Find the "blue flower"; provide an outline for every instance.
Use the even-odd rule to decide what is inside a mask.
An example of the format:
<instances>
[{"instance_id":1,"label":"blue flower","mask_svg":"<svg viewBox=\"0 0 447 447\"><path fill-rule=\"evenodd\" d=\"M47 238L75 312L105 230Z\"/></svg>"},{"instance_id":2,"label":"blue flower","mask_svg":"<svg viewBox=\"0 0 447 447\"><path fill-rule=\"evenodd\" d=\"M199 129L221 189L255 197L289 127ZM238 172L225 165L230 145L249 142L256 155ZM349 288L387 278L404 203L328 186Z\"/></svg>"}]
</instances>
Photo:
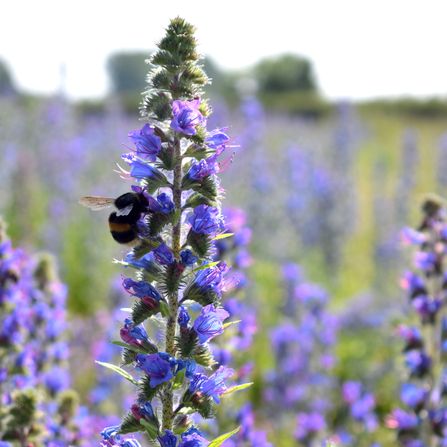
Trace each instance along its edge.
<instances>
[{"instance_id":1,"label":"blue flower","mask_svg":"<svg viewBox=\"0 0 447 447\"><path fill-rule=\"evenodd\" d=\"M427 397L427 390L423 389L424 388L419 388L415 385L410 383L406 383L402 385L401 396L402 401L406 404L413 409L419 409L424 403Z\"/></svg>"},{"instance_id":2,"label":"blue flower","mask_svg":"<svg viewBox=\"0 0 447 447\"><path fill-rule=\"evenodd\" d=\"M68 388L70 384L70 377L68 371L58 367L53 367L53 369L46 374L44 379L46 385L52 393L56 393L60 391Z\"/></svg>"},{"instance_id":3,"label":"blue flower","mask_svg":"<svg viewBox=\"0 0 447 447\"><path fill-rule=\"evenodd\" d=\"M123 154L122 157L125 162L131 166L130 176L139 179L144 179L149 177L161 179L161 175L159 171L148 163L142 161L136 157L131 153L127 154Z\"/></svg>"},{"instance_id":4,"label":"blue flower","mask_svg":"<svg viewBox=\"0 0 447 447\"><path fill-rule=\"evenodd\" d=\"M187 327L191 317L188 313L187 308L186 306L180 306L179 309L179 313L178 322L180 326L180 327L185 328Z\"/></svg>"},{"instance_id":5,"label":"blue flower","mask_svg":"<svg viewBox=\"0 0 447 447\"><path fill-rule=\"evenodd\" d=\"M157 200L160 206L160 212L165 213L169 213L173 210L175 206L170 197L165 193L161 193L161 194L157 196Z\"/></svg>"},{"instance_id":6,"label":"blue flower","mask_svg":"<svg viewBox=\"0 0 447 447\"><path fill-rule=\"evenodd\" d=\"M204 118L200 112L199 113L200 100L195 100L187 102L177 100L173 102L173 113L174 117L171 122L171 126L175 131L184 133L186 135L195 135L196 131L195 127L203 122Z\"/></svg>"},{"instance_id":7,"label":"blue flower","mask_svg":"<svg viewBox=\"0 0 447 447\"><path fill-rule=\"evenodd\" d=\"M153 250L153 254L155 258L160 265L171 265L173 264L175 260L174 256L172 252L163 241L157 248Z\"/></svg>"},{"instance_id":8,"label":"blue flower","mask_svg":"<svg viewBox=\"0 0 447 447\"><path fill-rule=\"evenodd\" d=\"M193 433L193 434L183 437L181 442L178 447L206 447L211 443L196 433Z\"/></svg>"},{"instance_id":9,"label":"blue flower","mask_svg":"<svg viewBox=\"0 0 447 447\"><path fill-rule=\"evenodd\" d=\"M197 318L194 322L194 329L198 336L200 344L203 344L207 342L223 332L223 321L231 315L223 309L215 309L213 304L210 304L202 308L202 315Z\"/></svg>"},{"instance_id":10,"label":"blue flower","mask_svg":"<svg viewBox=\"0 0 447 447\"><path fill-rule=\"evenodd\" d=\"M134 143L137 149L136 151L136 155L144 159L148 159L153 162L155 161L157 156L161 149L161 138L157 136L154 136L154 131L147 122L141 129L133 131L128 134L128 138Z\"/></svg>"},{"instance_id":11,"label":"blue flower","mask_svg":"<svg viewBox=\"0 0 447 447\"><path fill-rule=\"evenodd\" d=\"M190 384L189 393L195 393L197 392L211 396L218 405L220 402L219 397L227 391L227 388L225 384L225 380L230 377L234 374L234 370L225 366L220 366L219 368L212 376L208 377L200 373L194 374L194 378L191 380Z\"/></svg>"},{"instance_id":12,"label":"blue flower","mask_svg":"<svg viewBox=\"0 0 447 447\"><path fill-rule=\"evenodd\" d=\"M153 270L154 266L155 260L152 253L148 253L143 256L139 259L135 259L134 257L134 253L131 252L126 255L126 262L135 267L138 268L150 270Z\"/></svg>"},{"instance_id":13,"label":"blue flower","mask_svg":"<svg viewBox=\"0 0 447 447\"><path fill-rule=\"evenodd\" d=\"M195 280L195 284L199 287L206 291L210 289L217 293L221 296L222 291L230 290L230 289L234 282L234 276L227 281L224 276L231 270L231 267L227 267L225 262L221 261L220 263L212 267L207 268L199 271L196 275Z\"/></svg>"},{"instance_id":14,"label":"blue flower","mask_svg":"<svg viewBox=\"0 0 447 447\"><path fill-rule=\"evenodd\" d=\"M214 207L210 207L206 205L200 205L194 209L194 215L189 218L188 220L192 227L192 230L196 233L200 233L209 234L214 233L219 230L223 231L225 228L223 221L223 216L219 214L218 209Z\"/></svg>"},{"instance_id":15,"label":"blue flower","mask_svg":"<svg viewBox=\"0 0 447 447\"><path fill-rule=\"evenodd\" d=\"M165 434L163 437L157 436L157 438L159 442L161 447L176 447L177 443L177 437L169 430L165 430Z\"/></svg>"},{"instance_id":16,"label":"blue flower","mask_svg":"<svg viewBox=\"0 0 447 447\"><path fill-rule=\"evenodd\" d=\"M202 432L199 430L194 426L193 426L188 429L188 430L181 434L181 435L182 440L184 437L189 436L195 433L196 434L200 436L202 436Z\"/></svg>"},{"instance_id":17,"label":"blue flower","mask_svg":"<svg viewBox=\"0 0 447 447\"><path fill-rule=\"evenodd\" d=\"M197 263L198 257L193 255L190 249L185 249L187 250L183 250L180 252L180 256L182 260L183 264L187 265L188 266L192 266L196 261Z\"/></svg>"},{"instance_id":18,"label":"blue flower","mask_svg":"<svg viewBox=\"0 0 447 447\"><path fill-rule=\"evenodd\" d=\"M143 281L136 282L130 278L125 278L123 281L124 288L134 296L141 298L147 296L154 299L158 302L162 300L160 293L150 283Z\"/></svg>"},{"instance_id":19,"label":"blue flower","mask_svg":"<svg viewBox=\"0 0 447 447\"><path fill-rule=\"evenodd\" d=\"M162 383L167 382L173 378L173 375L171 371L169 362L162 360L158 354L154 354L148 355L138 354L135 359L136 362L139 368L145 372L150 378L150 385L152 388Z\"/></svg>"},{"instance_id":20,"label":"blue flower","mask_svg":"<svg viewBox=\"0 0 447 447\"><path fill-rule=\"evenodd\" d=\"M120 425L116 425L116 426L107 427L100 433L104 440L108 440L117 432L120 427Z\"/></svg>"}]
</instances>

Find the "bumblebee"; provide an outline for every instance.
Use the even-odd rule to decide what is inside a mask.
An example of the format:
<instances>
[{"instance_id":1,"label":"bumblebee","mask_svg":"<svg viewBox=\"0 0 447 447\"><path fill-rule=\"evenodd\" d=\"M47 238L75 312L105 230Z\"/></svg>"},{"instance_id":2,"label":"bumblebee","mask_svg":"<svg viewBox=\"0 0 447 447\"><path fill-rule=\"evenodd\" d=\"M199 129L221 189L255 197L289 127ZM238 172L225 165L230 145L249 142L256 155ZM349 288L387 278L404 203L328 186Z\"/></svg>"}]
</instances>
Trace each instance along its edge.
<instances>
[{"instance_id":1,"label":"bumblebee","mask_svg":"<svg viewBox=\"0 0 447 447\"><path fill-rule=\"evenodd\" d=\"M111 213L108 220L110 232L115 241L121 244L133 247L139 244L138 226L137 223L140 218L142 213L146 212L149 205L148 201L142 193L126 193L115 199L93 196L87 196L79 199L79 203L84 206L96 211L114 206L119 210Z\"/></svg>"}]
</instances>

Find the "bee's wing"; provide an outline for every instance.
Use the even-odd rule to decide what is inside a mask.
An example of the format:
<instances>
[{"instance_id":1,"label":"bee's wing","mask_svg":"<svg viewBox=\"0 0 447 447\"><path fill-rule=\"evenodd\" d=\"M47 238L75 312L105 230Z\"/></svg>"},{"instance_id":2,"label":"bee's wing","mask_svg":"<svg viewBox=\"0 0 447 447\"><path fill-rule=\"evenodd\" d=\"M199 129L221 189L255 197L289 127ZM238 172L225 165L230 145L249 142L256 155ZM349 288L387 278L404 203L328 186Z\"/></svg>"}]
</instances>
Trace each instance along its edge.
<instances>
[{"instance_id":1,"label":"bee's wing","mask_svg":"<svg viewBox=\"0 0 447 447\"><path fill-rule=\"evenodd\" d=\"M133 207L133 204L131 204L123 208L118 210L116 214L118 216L124 216L128 215L131 211Z\"/></svg>"},{"instance_id":2,"label":"bee's wing","mask_svg":"<svg viewBox=\"0 0 447 447\"><path fill-rule=\"evenodd\" d=\"M79 198L79 203L84 206L96 211L97 210L108 208L114 205L115 201L115 199L107 198L96 196L87 196L80 199Z\"/></svg>"}]
</instances>

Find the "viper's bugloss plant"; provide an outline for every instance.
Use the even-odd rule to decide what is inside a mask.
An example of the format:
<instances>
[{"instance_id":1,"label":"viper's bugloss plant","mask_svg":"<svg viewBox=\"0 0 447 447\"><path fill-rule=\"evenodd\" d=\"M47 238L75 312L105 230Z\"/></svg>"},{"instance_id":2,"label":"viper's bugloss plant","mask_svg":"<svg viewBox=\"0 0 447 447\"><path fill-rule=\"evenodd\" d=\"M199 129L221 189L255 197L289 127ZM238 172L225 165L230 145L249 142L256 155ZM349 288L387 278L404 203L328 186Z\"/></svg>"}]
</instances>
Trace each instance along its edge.
<instances>
[{"instance_id":1,"label":"viper's bugloss plant","mask_svg":"<svg viewBox=\"0 0 447 447\"><path fill-rule=\"evenodd\" d=\"M387 418L385 425L396 430L397 439L404 447L430 447L447 445L447 410L445 397L446 391L445 349L447 336L447 320L445 312L445 296L447 274L445 264L445 257L447 242L447 219L444 200L434 195L428 197L422 208L424 215L421 225L415 230L408 227L401 232L404 243L418 245L420 249L414 253L414 264L417 271L406 271L401 281L402 287L407 290L410 303L419 319L419 324L415 326L400 325L397 329L398 334L405 340L404 352L406 365L408 369L407 380L401 387L401 398L405 408L396 408Z\"/></svg>"},{"instance_id":2,"label":"viper's bugloss plant","mask_svg":"<svg viewBox=\"0 0 447 447\"><path fill-rule=\"evenodd\" d=\"M34 259L20 249L14 249L3 228L0 228L0 427L0 439L2 446L15 445L27 446L31 444L51 443L62 446L79 445L82 437L80 428L77 423L79 400L77 393L69 388L70 378L67 360L69 353L68 345L62 336L67 325L65 314L66 286L57 280L53 257L43 254Z\"/></svg>"},{"instance_id":3,"label":"viper's bugloss plant","mask_svg":"<svg viewBox=\"0 0 447 447\"><path fill-rule=\"evenodd\" d=\"M144 196L148 205L137 224L140 241L120 264L134 268L136 278L123 278L123 286L135 300L121 331L121 340L113 343L123 346L122 368L105 363L137 387L135 401L119 425L105 428L102 433L104 444L137 445L137 440L123 436L137 432L144 432L161 446L180 447L219 446L237 430L209 442L194 425L190 415L195 413L206 419L215 417L215 407L224 396L247 385L229 385L234 371L223 364L209 376L205 371L215 363L208 342L226 329L228 313L221 307L222 293L235 286L237 280L224 261L213 262L213 240L229 236L219 207L224 191L216 174L227 167L231 157L219 163L217 159L230 145L226 127L207 132L206 121L212 110L202 96L201 88L210 81L199 64L200 57L196 50L195 28L179 17L168 25L166 36L157 43L158 51L149 58L153 68L148 77L149 86L144 95L141 111L142 118L148 121L141 129L130 132L129 137L134 146L122 158L132 169L119 171L122 177L136 180L131 190ZM163 334L163 340L157 343L149 337L145 329L146 322L157 325ZM137 380L126 369L140 373Z\"/></svg>"}]
</instances>

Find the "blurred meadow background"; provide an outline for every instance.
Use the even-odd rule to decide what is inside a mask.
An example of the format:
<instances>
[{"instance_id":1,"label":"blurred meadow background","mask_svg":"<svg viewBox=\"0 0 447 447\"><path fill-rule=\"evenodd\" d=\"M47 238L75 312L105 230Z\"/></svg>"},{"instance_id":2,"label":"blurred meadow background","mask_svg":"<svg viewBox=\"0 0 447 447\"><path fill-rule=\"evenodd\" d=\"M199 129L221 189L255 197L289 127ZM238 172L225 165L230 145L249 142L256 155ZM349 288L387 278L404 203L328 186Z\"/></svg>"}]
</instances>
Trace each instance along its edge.
<instances>
[{"instance_id":1,"label":"blurred meadow background","mask_svg":"<svg viewBox=\"0 0 447 447\"><path fill-rule=\"evenodd\" d=\"M399 234L404 226L416 227L421 219L421 204L425 193L447 194L447 78L424 47L441 45L437 33L442 27L431 23L429 38L421 31L414 46L411 35L417 11L391 7L390 16L378 4L371 12L389 40L370 40L371 25L353 9L349 20L338 23L345 40L337 41L333 27L324 28L332 10L328 2L320 2L321 16L313 9L311 18L322 28L306 38L315 42L315 56L300 29L300 14L306 15L306 4L298 2L290 19L286 10L273 12L271 19L298 35L294 40L271 32L268 46L261 37L270 27L255 14L233 8L233 18L213 17L199 10L177 11L175 1L169 10L135 1L135 7L148 9L148 26L158 25L153 39L137 34L132 47L133 24L112 22L118 34L126 35L126 43L99 55L104 65L90 64L85 42L78 50L87 54L81 68L85 90L75 84L69 56L73 43L68 44L67 60L57 44L42 55L42 64L33 63L37 48L31 43L30 59L14 60L12 47L0 48L0 212L14 247L20 247L29 253L50 252L57 261L59 279L68 286L65 331L70 348L71 386L79 392L82 405L99 414L112 417L128 406L125 386L121 386L93 362L119 356L119 350L107 343L119 329L119 307L128 307L127 296L118 282L125 269L110 262L126 255L112 239L107 226L108 211L93 213L77 204L79 197L90 195L117 197L131 187L114 172L129 142L126 134L141 127L138 110L149 66L144 62L154 50L154 40L171 17L181 14L198 27L198 38L205 52L204 69L214 82L204 89L213 109L208 129L230 126L227 132L234 139L234 164L220 176L227 195L222 206L235 216L235 233L246 228L243 241L221 251L246 276L244 291L229 292L228 299L241 298L254 317L245 334L252 336L241 359L234 360L249 369L255 385L237 397L237 402L252 401L257 426L267 431L268 440L277 446L311 445L296 431L305 426L312 435L321 431L342 445L394 445L395 434L382 423L399 402L399 384L405 376L402 342L396 335L396 326L414 318L399 282L404 271L413 268L411 250L403 245ZM359 383L363 394L374 396L362 413L351 411L344 384ZM422 14L437 22L442 2L428 2ZM323 309L315 317L303 296L320 297ZM24 62L36 80L41 76L54 82L32 85L22 70ZM225 41L230 33L225 51L217 47L214 53L207 39ZM351 2L345 2L332 21L350 13ZM90 84L103 68L101 89L95 92ZM314 415L314 428L297 416ZM94 51L101 47L101 38L90 37ZM95 19L107 21L109 12L95 12ZM223 32L219 36L208 27L212 21ZM364 71L360 68L367 52L371 61ZM313 336L302 328L312 319ZM407 68L395 73L390 63ZM87 35L95 27L87 17ZM336 53L338 57L323 58L323 53ZM443 79L443 85L434 78L434 71ZM256 22L256 29L249 28L248 21ZM228 63L234 50L236 62ZM146 26L139 18L138 28ZM358 35L363 22L366 29ZM383 51L383 58L373 56Z\"/></svg>"}]
</instances>

